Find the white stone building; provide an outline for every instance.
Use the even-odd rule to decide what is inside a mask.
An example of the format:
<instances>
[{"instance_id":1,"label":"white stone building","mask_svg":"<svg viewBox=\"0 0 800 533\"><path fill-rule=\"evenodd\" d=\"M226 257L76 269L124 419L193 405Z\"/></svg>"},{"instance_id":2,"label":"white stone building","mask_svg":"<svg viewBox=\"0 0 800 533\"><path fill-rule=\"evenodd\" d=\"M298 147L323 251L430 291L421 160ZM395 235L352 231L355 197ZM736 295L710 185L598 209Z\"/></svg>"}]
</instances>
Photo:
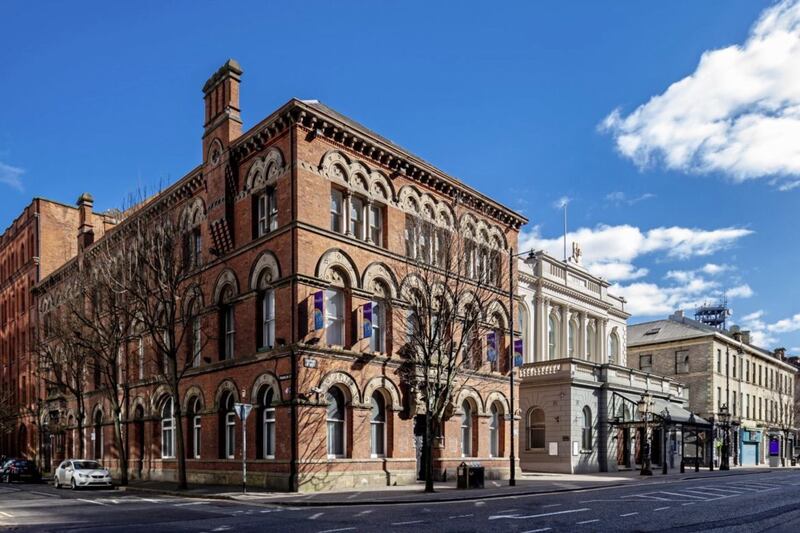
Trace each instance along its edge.
<instances>
[{"instance_id":1,"label":"white stone building","mask_svg":"<svg viewBox=\"0 0 800 533\"><path fill-rule=\"evenodd\" d=\"M635 467L641 461L645 427L637 411L637 404L647 391L652 398L650 435L652 464L661 466L665 460L671 469L679 467L681 459L682 427L692 421L694 431L707 422L691 415L686 409L685 387L673 379L657 376L626 367L626 321L629 316L624 309L624 300L608 294L608 282L591 275L579 263L579 249L574 245L573 257L565 263L542 252L534 253L532 264L520 264L516 317L523 347L523 364L520 368L520 462L522 470L575 473L609 471Z\"/></svg>"}]
</instances>

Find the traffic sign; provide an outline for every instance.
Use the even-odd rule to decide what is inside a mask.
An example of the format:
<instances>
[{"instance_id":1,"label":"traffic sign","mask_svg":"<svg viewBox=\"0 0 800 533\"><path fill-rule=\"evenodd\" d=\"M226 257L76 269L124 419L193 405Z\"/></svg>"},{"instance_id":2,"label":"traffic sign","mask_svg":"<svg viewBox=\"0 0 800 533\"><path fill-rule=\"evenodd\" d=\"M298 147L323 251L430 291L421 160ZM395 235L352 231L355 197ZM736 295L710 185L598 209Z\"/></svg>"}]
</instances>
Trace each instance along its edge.
<instances>
[{"instance_id":1,"label":"traffic sign","mask_svg":"<svg viewBox=\"0 0 800 533\"><path fill-rule=\"evenodd\" d=\"M244 403L235 403L234 405L235 411L238 416L242 421L246 420L250 413L252 409L252 404Z\"/></svg>"}]
</instances>

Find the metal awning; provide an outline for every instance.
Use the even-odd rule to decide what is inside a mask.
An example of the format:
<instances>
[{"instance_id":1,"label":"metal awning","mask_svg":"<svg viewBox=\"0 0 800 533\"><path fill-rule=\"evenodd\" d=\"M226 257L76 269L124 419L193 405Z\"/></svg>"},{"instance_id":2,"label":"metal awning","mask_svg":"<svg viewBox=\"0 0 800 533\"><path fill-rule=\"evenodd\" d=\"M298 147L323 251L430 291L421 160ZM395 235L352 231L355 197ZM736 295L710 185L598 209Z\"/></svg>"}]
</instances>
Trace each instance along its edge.
<instances>
[{"instance_id":1,"label":"metal awning","mask_svg":"<svg viewBox=\"0 0 800 533\"><path fill-rule=\"evenodd\" d=\"M666 410L670 422L677 424L705 427L712 427L709 422L677 404L665 399L657 397L652 397L653 403L653 414L661 419L665 418L662 414ZM633 421L623 421L626 422L634 422L639 421L639 415L636 409L638 404L641 399L641 395L628 392L613 391L613 394L618 397L624 402L628 402L633 404ZM614 402L614 413L616 413L616 402Z\"/></svg>"}]
</instances>

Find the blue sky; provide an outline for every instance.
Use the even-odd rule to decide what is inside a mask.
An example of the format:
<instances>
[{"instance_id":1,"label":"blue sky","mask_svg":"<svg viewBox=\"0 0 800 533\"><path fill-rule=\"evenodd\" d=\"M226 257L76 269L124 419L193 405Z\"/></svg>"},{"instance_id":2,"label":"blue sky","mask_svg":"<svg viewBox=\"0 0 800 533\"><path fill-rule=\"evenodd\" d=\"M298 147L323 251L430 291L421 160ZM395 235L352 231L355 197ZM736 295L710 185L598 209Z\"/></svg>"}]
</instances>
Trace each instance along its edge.
<instances>
[{"instance_id":1,"label":"blue sky","mask_svg":"<svg viewBox=\"0 0 800 533\"><path fill-rule=\"evenodd\" d=\"M202 126L202 83L227 57L235 57L244 68L241 104L246 129L293 96L319 99L531 218L522 243L560 250L561 213L555 206L560 198L569 198L570 240L580 240L588 266L612 281L615 291L626 296L635 321L665 316L673 309L716 299L727 290L735 321L751 327L766 347L785 346L800 353L800 255L796 233L800 170L798 111L800 104L798 5L752 1L661 2L458 2L154 2L3 2L0 6L0 58L4 67L0 95L0 225L6 227L35 194L72 203L83 190L93 192L99 209L117 206L135 189L173 181L199 163Z\"/></svg>"}]
</instances>

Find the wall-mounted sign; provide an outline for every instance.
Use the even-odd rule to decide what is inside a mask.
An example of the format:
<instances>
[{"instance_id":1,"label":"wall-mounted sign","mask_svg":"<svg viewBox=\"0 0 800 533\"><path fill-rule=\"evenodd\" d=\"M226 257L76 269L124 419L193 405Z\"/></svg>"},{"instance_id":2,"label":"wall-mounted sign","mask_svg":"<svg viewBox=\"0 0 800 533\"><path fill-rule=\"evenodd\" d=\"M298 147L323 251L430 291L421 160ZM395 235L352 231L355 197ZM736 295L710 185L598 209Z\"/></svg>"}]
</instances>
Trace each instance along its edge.
<instances>
[{"instance_id":1,"label":"wall-mounted sign","mask_svg":"<svg viewBox=\"0 0 800 533\"><path fill-rule=\"evenodd\" d=\"M307 368L317 368L318 362L315 358L307 357L305 358L304 359L304 366Z\"/></svg>"},{"instance_id":2,"label":"wall-mounted sign","mask_svg":"<svg viewBox=\"0 0 800 533\"><path fill-rule=\"evenodd\" d=\"M369 338L372 336L373 304L372 302L367 302L363 307L363 338Z\"/></svg>"},{"instance_id":3,"label":"wall-mounted sign","mask_svg":"<svg viewBox=\"0 0 800 533\"><path fill-rule=\"evenodd\" d=\"M497 359L497 341L495 332L490 332L487 336L487 357L488 361L494 363Z\"/></svg>"},{"instance_id":4,"label":"wall-mounted sign","mask_svg":"<svg viewBox=\"0 0 800 533\"><path fill-rule=\"evenodd\" d=\"M291 374L282 374L278 376L279 380L286 380L291 378Z\"/></svg>"},{"instance_id":5,"label":"wall-mounted sign","mask_svg":"<svg viewBox=\"0 0 800 533\"><path fill-rule=\"evenodd\" d=\"M524 348L522 339L515 339L514 344L514 366L521 366L523 363L523 352Z\"/></svg>"},{"instance_id":6,"label":"wall-mounted sign","mask_svg":"<svg viewBox=\"0 0 800 533\"><path fill-rule=\"evenodd\" d=\"M324 291L318 291L314 293L314 308L313 312L314 326L314 330L320 330L324 328Z\"/></svg>"},{"instance_id":7,"label":"wall-mounted sign","mask_svg":"<svg viewBox=\"0 0 800 533\"><path fill-rule=\"evenodd\" d=\"M558 454L558 442L550 442L549 445L549 455L552 456L557 456Z\"/></svg>"}]
</instances>

